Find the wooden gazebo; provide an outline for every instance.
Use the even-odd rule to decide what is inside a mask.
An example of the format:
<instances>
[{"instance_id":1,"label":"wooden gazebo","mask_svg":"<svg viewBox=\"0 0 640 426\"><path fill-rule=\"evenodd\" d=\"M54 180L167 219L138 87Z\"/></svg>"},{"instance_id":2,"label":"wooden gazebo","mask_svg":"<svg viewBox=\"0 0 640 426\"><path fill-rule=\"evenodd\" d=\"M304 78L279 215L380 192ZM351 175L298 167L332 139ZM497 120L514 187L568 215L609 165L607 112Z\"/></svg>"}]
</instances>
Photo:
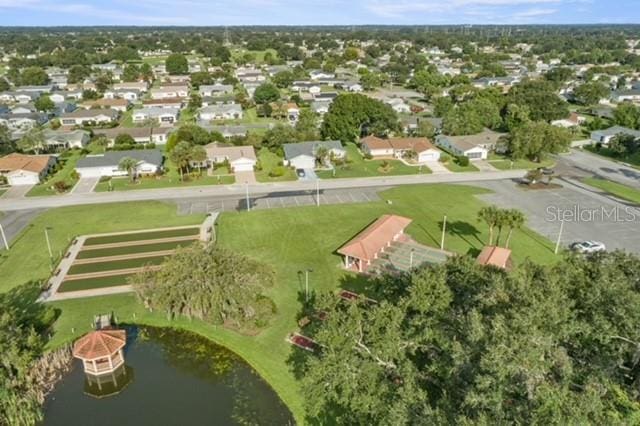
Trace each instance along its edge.
<instances>
[{"instance_id":1,"label":"wooden gazebo","mask_svg":"<svg viewBox=\"0 0 640 426\"><path fill-rule=\"evenodd\" d=\"M126 344L126 331L114 329L101 329L90 332L75 342L73 349L73 357L83 360L84 369L86 373L96 375L111 373L124 364L123 348Z\"/></svg>"}]
</instances>

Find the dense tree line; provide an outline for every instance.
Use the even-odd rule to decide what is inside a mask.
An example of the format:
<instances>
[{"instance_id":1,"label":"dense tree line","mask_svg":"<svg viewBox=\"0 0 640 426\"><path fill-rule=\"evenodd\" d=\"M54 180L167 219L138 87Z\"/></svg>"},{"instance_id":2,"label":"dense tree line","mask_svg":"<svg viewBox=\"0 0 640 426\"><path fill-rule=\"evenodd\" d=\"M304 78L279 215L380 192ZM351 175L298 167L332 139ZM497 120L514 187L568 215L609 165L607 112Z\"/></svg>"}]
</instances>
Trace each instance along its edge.
<instances>
[{"instance_id":1,"label":"dense tree line","mask_svg":"<svg viewBox=\"0 0 640 426\"><path fill-rule=\"evenodd\" d=\"M640 259L620 252L589 257L569 256L554 266L541 266L526 262L511 274L491 267L480 267L468 258L456 258L441 266L420 268L404 275L385 277L372 283L370 295L377 303L362 299L354 303L346 303L333 295L321 296L310 309L324 314L308 331L320 346L319 354L292 360L302 378L308 416L315 421L357 425L392 424L633 424L640 422L639 381L640 314L637 308L640 298L637 279Z\"/></svg>"}]
</instances>

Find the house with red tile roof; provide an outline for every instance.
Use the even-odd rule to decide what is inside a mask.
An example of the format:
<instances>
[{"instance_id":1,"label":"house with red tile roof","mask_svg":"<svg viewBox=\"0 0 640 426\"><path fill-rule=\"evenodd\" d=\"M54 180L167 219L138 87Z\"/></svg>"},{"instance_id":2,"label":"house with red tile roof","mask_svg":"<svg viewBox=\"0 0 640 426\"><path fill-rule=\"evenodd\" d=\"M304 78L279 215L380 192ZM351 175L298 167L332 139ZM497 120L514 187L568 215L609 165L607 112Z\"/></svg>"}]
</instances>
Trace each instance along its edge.
<instances>
[{"instance_id":1,"label":"house with red tile roof","mask_svg":"<svg viewBox=\"0 0 640 426\"><path fill-rule=\"evenodd\" d=\"M375 259L376 259L394 242L402 238L405 229L412 221L411 219L396 215L383 215L350 241L337 250L338 253L344 256L344 262L345 268L359 272L365 272Z\"/></svg>"},{"instance_id":2,"label":"house with red tile roof","mask_svg":"<svg viewBox=\"0 0 640 426\"><path fill-rule=\"evenodd\" d=\"M439 160L441 151L434 146L428 138L422 137L394 138L383 139L372 135L366 137L361 140L361 148L363 152L377 158L387 157L404 158L408 153L415 152L417 162L420 163Z\"/></svg>"},{"instance_id":3,"label":"house with red tile roof","mask_svg":"<svg viewBox=\"0 0 640 426\"><path fill-rule=\"evenodd\" d=\"M5 177L9 185L13 186L24 185L31 185L38 184L49 172L56 162L56 157L47 155L29 155L13 153L0 158L0 175Z\"/></svg>"}]
</instances>

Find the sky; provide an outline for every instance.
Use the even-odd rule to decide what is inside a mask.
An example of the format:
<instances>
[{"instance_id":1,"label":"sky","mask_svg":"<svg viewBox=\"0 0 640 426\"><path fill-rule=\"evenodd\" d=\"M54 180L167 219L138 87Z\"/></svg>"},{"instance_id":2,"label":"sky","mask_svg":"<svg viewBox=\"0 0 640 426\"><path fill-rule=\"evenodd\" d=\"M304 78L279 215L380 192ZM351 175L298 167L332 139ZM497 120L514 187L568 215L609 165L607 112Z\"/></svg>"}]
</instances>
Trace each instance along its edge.
<instances>
[{"instance_id":1,"label":"sky","mask_svg":"<svg viewBox=\"0 0 640 426\"><path fill-rule=\"evenodd\" d=\"M458 24L551 24L574 23L640 23L640 0L0 0L0 26L125 25L231 26L236 25L354 25L373 24L416 25Z\"/></svg>"}]
</instances>

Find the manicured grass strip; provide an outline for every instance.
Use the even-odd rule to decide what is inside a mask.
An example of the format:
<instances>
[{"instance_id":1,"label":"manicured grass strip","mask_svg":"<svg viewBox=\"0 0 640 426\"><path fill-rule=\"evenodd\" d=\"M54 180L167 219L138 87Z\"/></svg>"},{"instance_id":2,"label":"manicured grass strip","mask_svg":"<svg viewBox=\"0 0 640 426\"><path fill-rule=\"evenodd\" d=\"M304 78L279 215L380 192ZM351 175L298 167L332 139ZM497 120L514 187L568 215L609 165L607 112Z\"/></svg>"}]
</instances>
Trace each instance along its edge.
<instances>
[{"instance_id":1,"label":"manicured grass strip","mask_svg":"<svg viewBox=\"0 0 640 426\"><path fill-rule=\"evenodd\" d=\"M117 275L119 276L114 276L68 281L64 281L61 285L58 290L59 293L92 289L127 285L127 278L132 275Z\"/></svg>"},{"instance_id":2,"label":"manicured grass strip","mask_svg":"<svg viewBox=\"0 0 640 426\"><path fill-rule=\"evenodd\" d=\"M71 275L100 272L109 271L132 268L141 267L145 265L158 265L162 263L167 256L157 256L159 257L137 258L108 262L102 262L78 265L72 266L69 270L68 274Z\"/></svg>"},{"instance_id":3,"label":"manicured grass strip","mask_svg":"<svg viewBox=\"0 0 640 426\"><path fill-rule=\"evenodd\" d=\"M140 245L117 247L94 250L88 250L80 251L76 257L76 259L88 259L101 257L114 256L143 253L176 249L176 248L188 246L194 242L192 241L173 241L175 242L170 242Z\"/></svg>"},{"instance_id":4,"label":"manicured grass strip","mask_svg":"<svg viewBox=\"0 0 640 426\"><path fill-rule=\"evenodd\" d=\"M631 202L640 204L640 190L618 183L598 178L584 178L583 182L593 187L600 189L617 197Z\"/></svg>"},{"instance_id":5,"label":"manicured grass strip","mask_svg":"<svg viewBox=\"0 0 640 426\"><path fill-rule=\"evenodd\" d=\"M93 245L118 243L123 242L137 241L176 237L196 235L200 232L198 227L188 228L168 230L158 231L152 231L139 233L125 234L121 234L106 236L89 238L85 241L84 245L88 246Z\"/></svg>"}]
</instances>

